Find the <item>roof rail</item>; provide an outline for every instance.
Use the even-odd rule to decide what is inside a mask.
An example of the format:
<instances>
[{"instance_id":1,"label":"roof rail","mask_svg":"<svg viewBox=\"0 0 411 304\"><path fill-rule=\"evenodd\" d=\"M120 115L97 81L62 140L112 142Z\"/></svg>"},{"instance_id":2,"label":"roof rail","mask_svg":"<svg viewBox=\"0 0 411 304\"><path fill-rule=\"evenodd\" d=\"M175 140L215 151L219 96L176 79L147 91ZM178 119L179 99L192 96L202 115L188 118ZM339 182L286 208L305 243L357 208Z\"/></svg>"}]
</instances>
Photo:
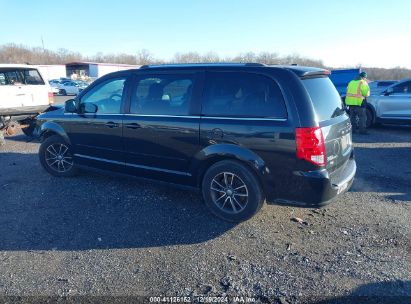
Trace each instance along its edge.
<instances>
[{"instance_id":1,"label":"roof rail","mask_svg":"<svg viewBox=\"0 0 411 304\"><path fill-rule=\"evenodd\" d=\"M143 65L139 68L142 69L148 68L163 67L167 67L190 66L196 66L196 65L200 66L215 65L213 66L220 65L224 65L231 66L229 65L238 66L266 66L265 64L259 63L250 63L230 62L218 62L216 63L177 63L163 64Z\"/></svg>"}]
</instances>

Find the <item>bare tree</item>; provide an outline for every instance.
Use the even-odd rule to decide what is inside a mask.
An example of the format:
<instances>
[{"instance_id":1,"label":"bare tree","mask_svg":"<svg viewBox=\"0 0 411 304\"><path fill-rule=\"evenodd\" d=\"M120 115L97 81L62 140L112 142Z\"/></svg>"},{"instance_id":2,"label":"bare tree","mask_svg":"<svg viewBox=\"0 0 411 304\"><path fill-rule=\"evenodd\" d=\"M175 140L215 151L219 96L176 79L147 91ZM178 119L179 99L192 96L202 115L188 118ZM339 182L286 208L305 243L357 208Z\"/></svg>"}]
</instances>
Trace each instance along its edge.
<instances>
[{"instance_id":1,"label":"bare tree","mask_svg":"<svg viewBox=\"0 0 411 304\"><path fill-rule=\"evenodd\" d=\"M76 52L61 48L56 51L49 50L42 47L28 47L23 45L11 44L0 45L0 63L19 63L42 64L63 64L76 61L88 61L108 63L117 63L139 65L157 63L189 63L212 62L258 62L266 64L294 64L324 68L325 66L321 60L303 57L297 54L285 56L280 56L274 52L262 52L258 53L250 52L242 53L233 57L221 57L216 53L211 51L204 54L200 54L196 52L176 53L171 60L165 61L154 57L151 52L146 49L141 49L134 55L124 53L116 54L106 54L99 52L92 56L88 57ZM388 69L369 67L360 67L367 72L370 79L376 80L391 79L396 80L411 77L411 70L399 67Z\"/></svg>"},{"instance_id":2,"label":"bare tree","mask_svg":"<svg viewBox=\"0 0 411 304\"><path fill-rule=\"evenodd\" d=\"M186 53L176 53L171 61L173 63L198 63L202 62L201 57L198 52L190 52Z\"/></svg>"}]
</instances>

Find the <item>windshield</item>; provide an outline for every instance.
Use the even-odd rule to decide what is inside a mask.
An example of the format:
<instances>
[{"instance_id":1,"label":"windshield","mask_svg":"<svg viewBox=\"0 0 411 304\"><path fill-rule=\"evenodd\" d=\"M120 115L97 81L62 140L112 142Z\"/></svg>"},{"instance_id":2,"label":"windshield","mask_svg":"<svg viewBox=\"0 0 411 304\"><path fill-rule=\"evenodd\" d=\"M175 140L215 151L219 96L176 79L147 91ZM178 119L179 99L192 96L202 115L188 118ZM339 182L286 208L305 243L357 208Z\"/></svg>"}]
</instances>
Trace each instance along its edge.
<instances>
[{"instance_id":1,"label":"windshield","mask_svg":"<svg viewBox=\"0 0 411 304\"><path fill-rule=\"evenodd\" d=\"M342 115L345 111L344 112L342 101L335 87L331 81L328 77L323 77L319 78L312 78L306 79L302 81L305 87L311 98L318 120L319 121L324 121Z\"/></svg>"}]
</instances>

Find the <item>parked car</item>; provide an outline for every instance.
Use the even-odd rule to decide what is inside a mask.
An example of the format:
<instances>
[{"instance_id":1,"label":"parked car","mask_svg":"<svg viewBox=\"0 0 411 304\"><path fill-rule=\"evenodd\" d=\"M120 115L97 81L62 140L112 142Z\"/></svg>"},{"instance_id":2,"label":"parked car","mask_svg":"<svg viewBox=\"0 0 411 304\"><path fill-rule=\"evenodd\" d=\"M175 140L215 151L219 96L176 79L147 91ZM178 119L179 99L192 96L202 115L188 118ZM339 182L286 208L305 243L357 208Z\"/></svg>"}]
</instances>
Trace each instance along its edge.
<instances>
[{"instance_id":1,"label":"parked car","mask_svg":"<svg viewBox=\"0 0 411 304\"><path fill-rule=\"evenodd\" d=\"M72 81L63 81L65 82L61 82L59 86L59 94L64 95L77 95L82 90L76 82Z\"/></svg>"},{"instance_id":2,"label":"parked car","mask_svg":"<svg viewBox=\"0 0 411 304\"><path fill-rule=\"evenodd\" d=\"M80 167L93 167L200 188L206 204L214 214L228 221L244 221L258 212L265 200L275 203L316 208L328 203L349 189L353 181L356 169L351 138L351 124L336 90L328 77L329 72L323 69L294 66L267 66L260 64L199 64L185 65L144 66L140 69L115 72L101 77L74 99L66 101L65 108L39 115L37 133L42 139L39 155L42 166L51 174L60 177L73 176Z\"/></svg>"},{"instance_id":3,"label":"parked car","mask_svg":"<svg viewBox=\"0 0 411 304\"><path fill-rule=\"evenodd\" d=\"M49 85L50 83L51 90L53 94L57 94L59 93L59 89L60 81L56 80L49 80Z\"/></svg>"},{"instance_id":4,"label":"parked car","mask_svg":"<svg viewBox=\"0 0 411 304\"><path fill-rule=\"evenodd\" d=\"M385 80L381 81L373 81L369 83L370 91L371 95L378 95L384 91L385 89L393 84L397 83L397 81L393 80Z\"/></svg>"},{"instance_id":5,"label":"parked car","mask_svg":"<svg viewBox=\"0 0 411 304\"><path fill-rule=\"evenodd\" d=\"M56 79L53 79L49 80L50 87L51 86L58 86L60 84L60 80Z\"/></svg>"},{"instance_id":6,"label":"parked car","mask_svg":"<svg viewBox=\"0 0 411 304\"><path fill-rule=\"evenodd\" d=\"M370 127L375 124L382 123L409 124L411 123L411 77L398 82L396 82L377 95L372 95L368 97L367 110L367 127Z\"/></svg>"},{"instance_id":7,"label":"parked car","mask_svg":"<svg viewBox=\"0 0 411 304\"><path fill-rule=\"evenodd\" d=\"M79 85L79 89L83 90L89 86L89 83L84 81L74 81Z\"/></svg>"},{"instance_id":8,"label":"parked car","mask_svg":"<svg viewBox=\"0 0 411 304\"><path fill-rule=\"evenodd\" d=\"M18 64L0 64L0 137L3 138L3 133L10 135L14 135L19 127L22 127L23 132L28 135L32 134L35 125L34 120L35 116L49 108L50 104L53 103L53 96L49 84L42 79L44 79L39 71L35 66Z\"/></svg>"}]
</instances>

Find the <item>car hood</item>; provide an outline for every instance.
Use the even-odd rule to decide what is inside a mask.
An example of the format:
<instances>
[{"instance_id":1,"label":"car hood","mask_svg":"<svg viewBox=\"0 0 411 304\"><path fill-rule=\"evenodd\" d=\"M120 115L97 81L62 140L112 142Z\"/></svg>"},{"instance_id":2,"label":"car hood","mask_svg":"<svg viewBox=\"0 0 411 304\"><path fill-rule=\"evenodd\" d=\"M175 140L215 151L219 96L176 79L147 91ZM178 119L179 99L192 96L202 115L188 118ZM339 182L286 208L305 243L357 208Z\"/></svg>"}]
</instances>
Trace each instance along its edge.
<instances>
[{"instance_id":1,"label":"car hood","mask_svg":"<svg viewBox=\"0 0 411 304\"><path fill-rule=\"evenodd\" d=\"M64 115L64 106L62 105L52 105L54 106L50 106L50 108L45 112L37 116L37 119L45 119L52 118L58 116Z\"/></svg>"}]
</instances>

